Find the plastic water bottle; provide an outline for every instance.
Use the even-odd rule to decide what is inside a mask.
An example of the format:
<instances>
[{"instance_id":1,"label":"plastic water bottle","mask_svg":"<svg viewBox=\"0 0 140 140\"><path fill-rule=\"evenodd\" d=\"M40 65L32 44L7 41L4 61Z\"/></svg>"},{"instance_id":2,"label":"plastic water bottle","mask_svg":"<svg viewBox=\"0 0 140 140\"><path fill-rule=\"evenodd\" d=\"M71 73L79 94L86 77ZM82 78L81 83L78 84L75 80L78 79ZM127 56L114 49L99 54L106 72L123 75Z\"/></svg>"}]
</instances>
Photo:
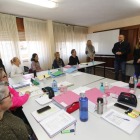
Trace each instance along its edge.
<instances>
[{"instance_id":1,"label":"plastic water bottle","mask_svg":"<svg viewBox=\"0 0 140 140\"><path fill-rule=\"evenodd\" d=\"M134 90L136 90L138 81L136 75L134 75Z\"/></svg>"},{"instance_id":2,"label":"plastic water bottle","mask_svg":"<svg viewBox=\"0 0 140 140\"><path fill-rule=\"evenodd\" d=\"M47 82L45 75L44 75L43 79L43 83L46 84Z\"/></svg>"},{"instance_id":3,"label":"plastic water bottle","mask_svg":"<svg viewBox=\"0 0 140 140\"><path fill-rule=\"evenodd\" d=\"M138 83L140 83L140 75L138 78Z\"/></svg>"},{"instance_id":4,"label":"plastic water bottle","mask_svg":"<svg viewBox=\"0 0 140 140\"><path fill-rule=\"evenodd\" d=\"M93 66L94 64L94 59L92 62Z\"/></svg>"},{"instance_id":5,"label":"plastic water bottle","mask_svg":"<svg viewBox=\"0 0 140 140\"><path fill-rule=\"evenodd\" d=\"M80 95L82 96L79 98L79 108L80 106L79 111L80 115L80 119L82 122L86 122L88 119L88 99L89 98L85 97L85 91L82 91Z\"/></svg>"},{"instance_id":6,"label":"plastic water bottle","mask_svg":"<svg viewBox=\"0 0 140 140\"><path fill-rule=\"evenodd\" d=\"M50 69L48 69L48 75L51 75Z\"/></svg>"},{"instance_id":7,"label":"plastic water bottle","mask_svg":"<svg viewBox=\"0 0 140 140\"><path fill-rule=\"evenodd\" d=\"M105 90L104 91L106 95L107 93L107 92L109 89L108 83L106 81L105 84Z\"/></svg>"},{"instance_id":8,"label":"plastic water bottle","mask_svg":"<svg viewBox=\"0 0 140 140\"><path fill-rule=\"evenodd\" d=\"M106 111L107 109L107 103L108 103L106 95L103 95L103 110Z\"/></svg>"},{"instance_id":9,"label":"plastic water bottle","mask_svg":"<svg viewBox=\"0 0 140 140\"><path fill-rule=\"evenodd\" d=\"M52 88L55 93L56 91L57 93L58 89L57 83L54 79L52 83Z\"/></svg>"},{"instance_id":10,"label":"plastic water bottle","mask_svg":"<svg viewBox=\"0 0 140 140\"><path fill-rule=\"evenodd\" d=\"M101 91L104 93L104 88L103 83L101 83L100 90Z\"/></svg>"}]
</instances>

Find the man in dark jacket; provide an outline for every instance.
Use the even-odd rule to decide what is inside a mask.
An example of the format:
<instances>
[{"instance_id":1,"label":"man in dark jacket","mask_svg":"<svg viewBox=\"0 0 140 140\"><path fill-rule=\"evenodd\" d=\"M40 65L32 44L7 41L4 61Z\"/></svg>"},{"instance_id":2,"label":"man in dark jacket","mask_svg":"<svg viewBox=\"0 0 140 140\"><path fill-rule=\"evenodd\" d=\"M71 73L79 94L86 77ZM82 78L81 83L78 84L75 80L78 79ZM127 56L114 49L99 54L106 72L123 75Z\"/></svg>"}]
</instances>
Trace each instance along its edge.
<instances>
[{"instance_id":1,"label":"man in dark jacket","mask_svg":"<svg viewBox=\"0 0 140 140\"><path fill-rule=\"evenodd\" d=\"M125 71L127 58L127 54L131 52L131 48L129 43L125 41L124 40L125 36L124 38L124 35L119 35L119 42L115 43L113 48L112 51L115 55L115 60L114 64L115 70L115 80L118 80L119 70L119 65L121 68L122 81L125 82Z\"/></svg>"}]
</instances>

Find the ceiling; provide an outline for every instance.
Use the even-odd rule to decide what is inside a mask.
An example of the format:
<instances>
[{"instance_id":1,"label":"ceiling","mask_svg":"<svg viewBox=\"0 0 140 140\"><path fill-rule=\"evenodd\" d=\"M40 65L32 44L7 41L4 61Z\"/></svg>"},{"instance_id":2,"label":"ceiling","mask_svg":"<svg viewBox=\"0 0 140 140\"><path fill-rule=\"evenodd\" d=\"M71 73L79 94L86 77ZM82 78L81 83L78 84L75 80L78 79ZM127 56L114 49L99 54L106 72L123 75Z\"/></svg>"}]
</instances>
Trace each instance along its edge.
<instances>
[{"instance_id":1,"label":"ceiling","mask_svg":"<svg viewBox=\"0 0 140 140\"><path fill-rule=\"evenodd\" d=\"M11 14L22 17L28 17L46 20L50 19L56 22L58 22L76 25L87 26L92 26L92 25L104 23L112 21L131 17L140 15L140 3L136 0L57 0L58 2L58 7L53 9L51 9L34 5L26 3L16 0L0 0L0 12L3 13Z\"/></svg>"}]
</instances>

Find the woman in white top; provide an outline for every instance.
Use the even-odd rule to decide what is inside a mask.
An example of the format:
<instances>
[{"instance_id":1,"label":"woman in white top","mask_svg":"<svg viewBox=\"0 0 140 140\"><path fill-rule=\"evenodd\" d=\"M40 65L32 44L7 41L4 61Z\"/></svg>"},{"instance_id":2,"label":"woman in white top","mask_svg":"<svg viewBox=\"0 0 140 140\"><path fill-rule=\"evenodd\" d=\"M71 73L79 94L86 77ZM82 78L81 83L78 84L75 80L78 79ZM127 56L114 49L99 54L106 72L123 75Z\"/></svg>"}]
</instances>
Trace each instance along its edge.
<instances>
[{"instance_id":1,"label":"woman in white top","mask_svg":"<svg viewBox=\"0 0 140 140\"><path fill-rule=\"evenodd\" d=\"M12 66L11 77L21 76L23 74L23 70L20 64L21 64L20 60L16 57L14 57L11 61Z\"/></svg>"}]
</instances>

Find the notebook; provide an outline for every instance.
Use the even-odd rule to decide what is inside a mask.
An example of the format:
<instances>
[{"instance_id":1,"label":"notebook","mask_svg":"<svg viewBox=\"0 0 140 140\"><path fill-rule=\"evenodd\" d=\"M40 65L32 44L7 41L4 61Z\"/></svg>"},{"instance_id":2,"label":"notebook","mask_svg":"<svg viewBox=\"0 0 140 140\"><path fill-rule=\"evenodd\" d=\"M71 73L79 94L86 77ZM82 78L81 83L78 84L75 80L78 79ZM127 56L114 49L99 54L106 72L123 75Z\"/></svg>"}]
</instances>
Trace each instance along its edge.
<instances>
[{"instance_id":1,"label":"notebook","mask_svg":"<svg viewBox=\"0 0 140 140\"><path fill-rule=\"evenodd\" d=\"M53 73L50 75L58 76L64 74L64 72L60 71L58 71Z\"/></svg>"},{"instance_id":2,"label":"notebook","mask_svg":"<svg viewBox=\"0 0 140 140\"><path fill-rule=\"evenodd\" d=\"M63 93L52 98L53 103L54 103L60 107L66 109L69 107L75 102L79 101L80 96L75 93L71 91L66 91L68 92Z\"/></svg>"},{"instance_id":3,"label":"notebook","mask_svg":"<svg viewBox=\"0 0 140 140\"><path fill-rule=\"evenodd\" d=\"M51 103L48 105L52 108L39 114L37 111L35 111L31 113L33 116L37 121L38 122L40 122L49 116L53 114L58 111L60 111L60 108L59 108L55 105L52 103ZM43 106L43 108L44 108L44 107Z\"/></svg>"},{"instance_id":4,"label":"notebook","mask_svg":"<svg viewBox=\"0 0 140 140\"><path fill-rule=\"evenodd\" d=\"M68 73L71 73L77 70L78 69L71 67L73 68L70 68L64 72Z\"/></svg>"},{"instance_id":5,"label":"notebook","mask_svg":"<svg viewBox=\"0 0 140 140\"><path fill-rule=\"evenodd\" d=\"M125 88L114 86L108 90L107 93L109 95L114 98L118 98L118 96L119 96L121 92L125 92L133 94L135 93L135 90L133 90Z\"/></svg>"},{"instance_id":6,"label":"notebook","mask_svg":"<svg viewBox=\"0 0 140 140\"><path fill-rule=\"evenodd\" d=\"M88 65L88 63L79 63L82 65Z\"/></svg>"},{"instance_id":7,"label":"notebook","mask_svg":"<svg viewBox=\"0 0 140 140\"><path fill-rule=\"evenodd\" d=\"M140 122L124 114L118 112L112 109L110 110L104 114L103 113L102 118L109 122L110 123L124 131L129 134L133 134L131 133L139 126ZM131 121L127 121L123 119L127 119Z\"/></svg>"},{"instance_id":8,"label":"notebook","mask_svg":"<svg viewBox=\"0 0 140 140\"><path fill-rule=\"evenodd\" d=\"M66 66L63 67L65 68L69 68L74 67L70 65L66 65Z\"/></svg>"},{"instance_id":9,"label":"notebook","mask_svg":"<svg viewBox=\"0 0 140 140\"><path fill-rule=\"evenodd\" d=\"M67 81L63 81L65 82L61 82L57 84L59 89L60 89L60 87L61 85L69 87L74 85L74 84Z\"/></svg>"},{"instance_id":10,"label":"notebook","mask_svg":"<svg viewBox=\"0 0 140 140\"><path fill-rule=\"evenodd\" d=\"M44 76L46 77L44 78L50 78L51 76L47 74L43 74L45 75L38 76L39 80L43 80Z\"/></svg>"},{"instance_id":11,"label":"notebook","mask_svg":"<svg viewBox=\"0 0 140 140\"><path fill-rule=\"evenodd\" d=\"M63 130L65 129L76 122L76 119L72 116L63 110L61 110L57 112L48 117L42 121L40 122L41 126L42 126L49 136L49 137L53 137L59 133Z\"/></svg>"},{"instance_id":12,"label":"notebook","mask_svg":"<svg viewBox=\"0 0 140 140\"><path fill-rule=\"evenodd\" d=\"M124 87L128 87L129 84L121 81L116 81L118 82L110 83L111 87L112 86Z\"/></svg>"},{"instance_id":13,"label":"notebook","mask_svg":"<svg viewBox=\"0 0 140 140\"><path fill-rule=\"evenodd\" d=\"M97 98L99 97L103 98L103 95L107 95L105 94L98 89L97 88L93 88L93 89L88 90L84 93L86 93L86 97L88 98L88 103L89 109L88 107L89 112L94 113L97 107Z\"/></svg>"},{"instance_id":14,"label":"notebook","mask_svg":"<svg viewBox=\"0 0 140 140\"><path fill-rule=\"evenodd\" d=\"M34 77L31 73L30 75L24 75L23 77L25 80L30 79Z\"/></svg>"},{"instance_id":15,"label":"notebook","mask_svg":"<svg viewBox=\"0 0 140 140\"><path fill-rule=\"evenodd\" d=\"M47 94L44 94L44 95L34 100L41 105L43 105L51 102L52 100L53 99L49 99Z\"/></svg>"},{"instance_id":16,"label":"notebook","mask_svg":"<svg viewBox=\"0 0 140 140\"><path fill-rule=\"evenodd\" d=\"M43 94L43 91L38 87L35 86L26 88L20 90L21 94L24 95L26 91L32 92L31 93L29 98Z\"/></svg>"},{"instance_id":17,"label":"notebook","mask_svg":"<svg viewBox=\"0 0 140 140\"><path fill-rule=\"evenodd\" d=\"M16 84L15 84L11 86L15 89L22 88L28 86L30 86L30 82L23 82Z\"/></svg>"}]
</instances>

